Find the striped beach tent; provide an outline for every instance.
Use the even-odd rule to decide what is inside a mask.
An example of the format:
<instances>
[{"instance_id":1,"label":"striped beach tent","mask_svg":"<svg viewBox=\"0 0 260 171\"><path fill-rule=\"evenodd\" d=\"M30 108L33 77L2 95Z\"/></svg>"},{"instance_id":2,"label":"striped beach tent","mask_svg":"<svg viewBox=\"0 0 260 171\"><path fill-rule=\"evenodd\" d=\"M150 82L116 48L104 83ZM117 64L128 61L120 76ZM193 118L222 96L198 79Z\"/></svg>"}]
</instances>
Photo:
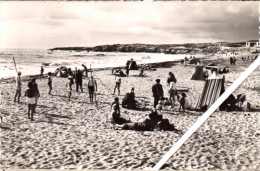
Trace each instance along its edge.
<instances>
[{"instance_id":1,"label":"striped beach tent","mask_svg":"<svg viewBox=\"0 0 260 171\"><path fill-rule=\"evenodd\" d=\"M225 79L224 76L221 78L215 78L207 79L204 86L201 96L200 100L199 101L199 109L206 109L210 107L220 96L224 91L224 83Z\"/></svg>"}]
</instances>

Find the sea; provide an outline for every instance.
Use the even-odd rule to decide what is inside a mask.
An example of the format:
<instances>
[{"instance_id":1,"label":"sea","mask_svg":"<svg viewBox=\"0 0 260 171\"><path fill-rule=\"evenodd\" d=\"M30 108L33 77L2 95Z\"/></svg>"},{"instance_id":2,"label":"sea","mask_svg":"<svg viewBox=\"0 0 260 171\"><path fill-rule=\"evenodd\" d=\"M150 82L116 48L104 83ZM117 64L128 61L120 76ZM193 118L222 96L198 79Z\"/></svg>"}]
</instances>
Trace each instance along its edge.
<instances>
[{"instance_id":1,"label":"sea","mask_svg":"<svg viewBox=\"0 0 260 171\"><path fill-rule=\"evenodd\" d=\"M171 61L177 61L185 58L186 57L190 57L190 55L176 54L152 53L140 53L102 52L73 51L67 51L61 50L53 51L42 49L0 49L0 79L4 78L8 78L16 76L16 70L22 72L22 76L29 75L35 75L40 74L40 67L44 65L44 72L54 72L58 67L63 66L69 67L74 70L76 66L79 69L83 69L81 65L84 64L89 68L96 69L111 67L120 67L125 65L127 60L132 58L139 64L143 64L160 62ZM195 55L191 55L200 58L206 57L202 54L197 54Z\"/></svg>"}]
</instances>

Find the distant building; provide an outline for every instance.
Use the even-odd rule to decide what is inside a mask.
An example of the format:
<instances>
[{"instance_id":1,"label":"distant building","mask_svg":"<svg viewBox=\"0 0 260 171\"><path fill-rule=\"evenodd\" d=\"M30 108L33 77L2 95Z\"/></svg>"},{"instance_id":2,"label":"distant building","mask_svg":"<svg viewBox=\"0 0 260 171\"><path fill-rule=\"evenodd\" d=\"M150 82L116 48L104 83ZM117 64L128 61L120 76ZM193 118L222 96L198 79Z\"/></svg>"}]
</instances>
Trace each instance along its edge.
<instances>
[{"instance_id":1,"label":"distant building","mask_svg":"<svg viewBox=\"0 0 260 171\"><path fill-rule=\"evenodd\" d=\"M246 47L260 47L260 42L257 40L250 40L252 41L247 41L246 43Z\"/></svg>"}]
</instances>

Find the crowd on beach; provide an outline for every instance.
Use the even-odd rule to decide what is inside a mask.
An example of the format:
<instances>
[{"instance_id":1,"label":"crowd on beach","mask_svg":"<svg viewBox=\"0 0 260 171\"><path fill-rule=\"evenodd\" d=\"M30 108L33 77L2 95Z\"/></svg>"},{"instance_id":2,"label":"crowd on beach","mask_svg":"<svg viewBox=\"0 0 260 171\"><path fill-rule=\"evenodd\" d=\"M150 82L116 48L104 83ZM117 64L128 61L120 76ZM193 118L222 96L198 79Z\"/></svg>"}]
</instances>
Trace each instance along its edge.
<instances>
[{"instance_id":1,"label":"crowd on beach","mask_svg":"<svg viewBox=\"0 0 260 171\"><path fill-rule=\"evenodd\" d=\"M167 84L168 88L169 98L166 98L165 95L162 84L160 83L161 79L156 79L154 85L153 84L151 90L154 99L153 103L153 107L147 119L146 119L141 123L133 123L128 119L123 118L120 113L120 104L118 96L120 96L120 91L122 80L120 75L115 74L115 83L114 88L112 93L113 95L117 94L113 101L111 105L111 122L114 124L122 125L122 129L148 130L152 130L156 128L159 128L163 130L176 130L173 124L170 124L168 119L164 119L159 113L166 99L172 108L175 106L177 101L180 103L179 110L181 111L185 111L186 94L182 93L180 96L177 92L176 86L177 80L175 76L172 72L169 72L169 75L167 79ZM94 77L93 71L90 68L89 71L83 63L83 70L75 68L73 72L69 67L66 74L66 80L65 84L67 95L67 100L70 101L72 96L73 96L72 91L75 86L76 92L83 93L83 82L84 78L87 78L87 87L90 104L96 102L96 98L98 89L97 78ZM27 88L24 93L28 107L28 119L33 121L38 101L40 97L40 92L38 86L36 77L27 82ZM135 89L136 88L132 87L130 92L126 94L122 100L122 107L130 109L138 109L138 101L136 100ZM22 85L21 72L17 72L16 83L16 91L14 97L14 102L20 103L22 94ZM53 84L54 74L48 71L46 82L48 86L48 95L53 96ZM125 69L127 74L125 75L129 77L129 71L134 70L138 68L136 62L132 59L127 61ZM41 65L39 78L45 77L44 69Z\"/></svg>"},{"instance_id":2,"label":"crowd on beach","mask_svg":"<svg viewBox=\"0 0 260 171\"><path fill-rule=\"evenodd\" d=\"M139 76L144 76L144 69L138 67L135 61L132 59L127 62L125 68L126 74L120 69L115 70L117 71L112 71L112 74L115 75L115 83L114 88L112 93L113 95L117 94L117 95L111 105L111 120L113 124L122 125L122 129L147 130L159 129L162 130L173 130L177 131L173 124L170 124L168 119L162 118L164 117L158 113L163 109L163 107L167 102L173 111L176 107L181 112L185 112L186 109L189 108L189 100L187 94L184 92L178 92L176 84L177 84L177 79L173 73L169 71L166 81L168 90L168 96L165 96L165 91L161 83L161 79L157 78L155 81L154 85L151 86L151 90L153 97L153 106L147 118L143 122L139 123L132 123L132 121L128 119L123 118L120 113L120 102L118 96L120 96L120 90L122 82L121 76L125 76L128 77L131 70L141 70ZM69 67L66 71L66 75L63 77L67 77L66 86L67 98L69 102L71 100L72 92L75 83L76 92L84 93L83 90L83 82L84 78L87 78L87 87L89 98L90 103L93 103L97 101L96 98L98 89L97 78L94 77L93 70L89 69L82 63L83 70L75 68L73 72ZM27 84L28 88L26 90L24 95L27 99L28 109L28 119L33 120L37 105L40 95L37 83L36 78L32 78ZM135 89L136 88L132 87L130 92L126 94L122 100L122 107L130 109L138 109L138 101L136 100ZM21 72L17 72L16 85L16 90L14 98L14 102L20 103L20 98L22 95L22 87ZM49 88L48 93L51 97L53 88L53 73L48 72L47 77L47 83ZM230 65L236 65L236 58L232 57L230 59ZM40 78L44 76L44 70L43 65L40 70ZM195 61L196 59L194 56L191 60ZM63 71L60 67L59 72Z\"/></svg>"}]
</instances>

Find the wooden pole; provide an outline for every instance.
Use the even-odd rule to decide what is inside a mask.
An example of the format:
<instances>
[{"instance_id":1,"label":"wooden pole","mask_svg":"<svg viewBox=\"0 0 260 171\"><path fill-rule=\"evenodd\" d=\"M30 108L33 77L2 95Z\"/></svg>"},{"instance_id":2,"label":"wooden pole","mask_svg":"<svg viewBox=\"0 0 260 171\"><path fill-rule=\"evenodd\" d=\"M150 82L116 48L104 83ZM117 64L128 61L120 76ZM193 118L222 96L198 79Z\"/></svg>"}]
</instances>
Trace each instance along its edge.
<instances>
[{"instance_id":1,"label":"wooden pole","mask_svg":"<svg viewBox=\"0 0 260 171\"><path fill-rule=\"evenodd\" d=\"M18 73L16 64L15 59L13 56L13 60L15 68L16 73Z\"/></svg>"}]
</instances>

